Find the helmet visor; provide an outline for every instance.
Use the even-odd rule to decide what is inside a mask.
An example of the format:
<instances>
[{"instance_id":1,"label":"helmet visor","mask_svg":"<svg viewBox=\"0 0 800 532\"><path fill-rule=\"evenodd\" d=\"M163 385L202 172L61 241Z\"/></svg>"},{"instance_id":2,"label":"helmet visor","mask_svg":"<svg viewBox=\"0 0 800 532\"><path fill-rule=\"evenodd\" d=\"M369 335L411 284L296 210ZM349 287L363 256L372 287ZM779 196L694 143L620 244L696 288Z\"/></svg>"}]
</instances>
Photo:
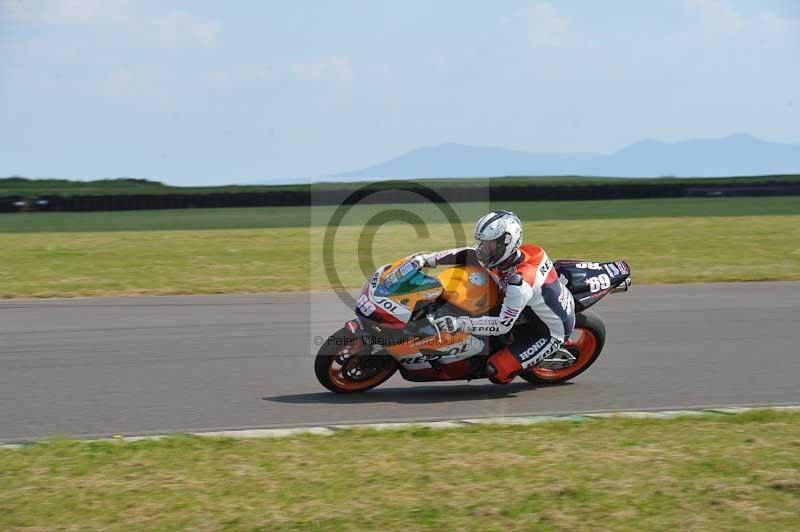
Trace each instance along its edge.
<instances>
[{"instance_id":1,"label":"helmet visor","mask_svg":"<svg viewBox=\"0 0 800 532\"><path fill-rule=\"evenodd\" d=\"M477 240L475 248L477 253L477 258L484 266L491 267L495 265L502 256L505 250L505 245L503 242L503 237L493 240Z\"/></svg>"}]
</instances>

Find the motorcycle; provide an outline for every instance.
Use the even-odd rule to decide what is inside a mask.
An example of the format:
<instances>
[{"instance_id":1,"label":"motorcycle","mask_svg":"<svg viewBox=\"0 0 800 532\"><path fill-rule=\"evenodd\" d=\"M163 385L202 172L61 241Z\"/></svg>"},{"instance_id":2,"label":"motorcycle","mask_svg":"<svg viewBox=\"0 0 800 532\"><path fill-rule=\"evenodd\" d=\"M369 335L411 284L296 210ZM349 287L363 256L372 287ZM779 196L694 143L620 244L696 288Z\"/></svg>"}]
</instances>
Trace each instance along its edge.
<instances>
[{"instance_id":1,"label":"motorcycle","mask_svg":"<svg viewBox=\"0 0 800 532\"><path fill-rule=\"evenodd\" d=\"M355 317L324 341L315 358L315 374L320 383L329 390L340 393L364 392L382 384L398 371L407 381L422 382L493 378L487 373L486 361L493 352L510 342L515 332L537 319L527 306L510 332L502 336L474 336L465 332L449 333L439 330L434 321L444 315L473 317L498 313L502 299L500 287L493 273L476 263L448 267L431 276L418 269L405 257L379 268L365 284L356 303ZM574 330L558 354L520 372L519 377L536 384L557 384L572 379L588 369L597 359L605 345L606 329L600 318L587 310L608 294L627 291L631 285L630 269L626 261L594 262L575 260L558 260L554 265L560 281L574 295L576 318Z\"/></svg>"}]
</instances>

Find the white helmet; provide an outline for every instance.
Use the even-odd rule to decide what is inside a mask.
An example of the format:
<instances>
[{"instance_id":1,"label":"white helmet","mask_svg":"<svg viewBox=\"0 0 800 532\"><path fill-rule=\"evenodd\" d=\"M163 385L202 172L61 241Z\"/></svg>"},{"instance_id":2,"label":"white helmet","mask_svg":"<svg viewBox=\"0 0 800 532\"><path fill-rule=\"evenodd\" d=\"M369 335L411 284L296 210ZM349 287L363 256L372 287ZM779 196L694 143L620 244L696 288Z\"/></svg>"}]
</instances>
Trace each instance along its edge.
<instances>
[{"instance_id":1,"label":"white helmet","mask_svg":"<svg viewBox=\"0 0 800 532\"><path fill-rule=\"evenodd\" d=\"M477 222L475 232L476 243L475 247L479 261L485 268L494 268L516 253L522 243L523 230L520 220L512 211L498 210L481 217Z\"/></svg>"}]
</instances>

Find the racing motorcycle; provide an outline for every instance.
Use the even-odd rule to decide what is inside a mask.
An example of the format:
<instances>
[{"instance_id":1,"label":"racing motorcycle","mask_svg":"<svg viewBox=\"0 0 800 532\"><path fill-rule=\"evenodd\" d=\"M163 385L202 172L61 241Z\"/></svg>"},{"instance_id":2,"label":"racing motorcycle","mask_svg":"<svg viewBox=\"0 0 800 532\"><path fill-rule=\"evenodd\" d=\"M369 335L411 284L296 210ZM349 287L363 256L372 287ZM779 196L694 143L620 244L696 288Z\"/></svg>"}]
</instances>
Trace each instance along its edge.
<instances>
[{"instance_id":1,"label":"racing motorcycle","mask_svg":"<svg viewBox=\"0 0 800 532\"><path fill-rule=\"evenodd\" d=\"M444 315L475 317L499 312L502 299L500 287L494 275L477 263L447 267L432 276L418 270L406 257L379 268L365 284L356 303L355 317L324 341L315 358L315 374L322 385L333 392L346 393L362 392L380 385L398 371L407 380L415 382L491 379L486 367L489 355L510 342L516 331L538 320L528 306L510 332L502 336L474 336L465 332L449 333L439 330L434 321ZM626 261L592 262L577 260L559 260L554 264L561 283L571 291L575 300L576 321L574 331L558 353L518 374L525 380L537 384L553 384L565 382L584 372L596 361L604 346L607 331L600 318L586 310L610 293L627 291L631 285L630 270Z\"/></svg>"}]
</instances>

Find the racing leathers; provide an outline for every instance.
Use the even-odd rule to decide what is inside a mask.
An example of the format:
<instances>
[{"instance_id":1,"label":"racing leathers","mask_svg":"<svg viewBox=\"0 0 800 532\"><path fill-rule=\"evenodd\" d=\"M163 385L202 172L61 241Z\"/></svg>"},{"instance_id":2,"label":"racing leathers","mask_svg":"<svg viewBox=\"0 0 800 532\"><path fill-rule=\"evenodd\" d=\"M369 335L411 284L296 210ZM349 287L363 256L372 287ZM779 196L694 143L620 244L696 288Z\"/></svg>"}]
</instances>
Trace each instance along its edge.
<instances>
[{"instance_id":1,"label":"racing leathers","mask_svg":"<svg viewBox=\"0 0 800 532\"><path fill-rule=\"evenodd\" d=\"M459 323L452 323L445 328L459 330L482 336L493 336L507 334L528 306L533 311L532 324L516 330L510 344L489 356L487 367L494 372L492 378L499 382L509 382L522 370L541 361L561 348L573 330L575 322L574 301L571 292L560 282L552 262L542 248L534 245L523 245L509 263L490 270L504 295L499 314L494 316L448 318ZM459 248L423 255L424 266L462 264L477 261L475 250L471 248Z\"/></svg>"}]
</instances>

